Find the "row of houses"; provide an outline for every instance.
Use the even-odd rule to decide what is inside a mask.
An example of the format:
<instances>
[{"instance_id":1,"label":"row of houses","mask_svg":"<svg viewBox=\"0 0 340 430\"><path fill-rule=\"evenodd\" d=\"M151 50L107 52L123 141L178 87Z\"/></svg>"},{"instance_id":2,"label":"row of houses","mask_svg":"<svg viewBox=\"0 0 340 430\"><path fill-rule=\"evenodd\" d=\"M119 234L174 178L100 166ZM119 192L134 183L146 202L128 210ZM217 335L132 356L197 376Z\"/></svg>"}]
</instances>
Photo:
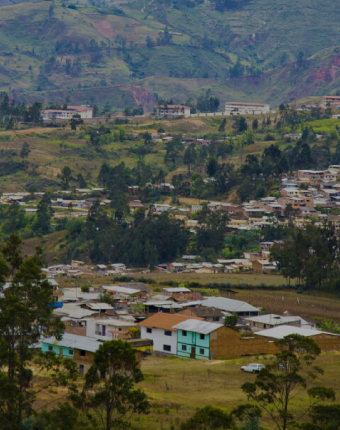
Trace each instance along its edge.
<instances>
[{"instance_id":1,"label":"row of houses","mask_svg":"<svg viewBox=\"0 0 340 430\"><path fill-rule=\"evenodd\" d=\"M292 334L298 334L302 336L311 337L325 350L340 350L340 336L320 331L310 327L308 323L299 317L294 317L274 315L268 315L255 317L243 318L243 323L248 323L251 328L258 329L242 335L237 331L220 323L206 321L201 317L186 316L180 313L174 314L158 313L137 324L141 327L141 337L152 340L154 352L159 354L172 355L194 359L223 359L240 356L276 353L278 349L273 340Z\"/></svg>"},{"instance_id":2,"label":"row of houses","mask_svg":"<svg viewBox=\"0 0 340 430\"><path fill-rule=\"evenodd\" d=\"M61 341L51 338L42 339L39 346L43 352L52 351L58 355L72 358L77 364L81 374L85 373L93 361L94 353L103 342L110 340L127 340L135 350L140 361L149 354L158 354L173 355L190 359L222 359L233 357L260 354L271 354L277 350L273 341L281 336L292 333L310 336L326 351L340 349L340 337L316 330L312 322L297 316L286 313L282 315L261 315L261 309L243 301L227 297L205 297L187 287L164 287L160 293L154 294L147 285L140 283L126 283L118 285L104 285L95 288L91 287L86 293L77 287L61 288L55 278L50 278L50 282L56 300L53 313L66 324L66 333ZM225 318L230 315L238 315L237 329L232 329L224 325ZM273 242L262 242L262 252L267 252ZM73 261L74 266L82 262ZM229 291L230 295L235 296L235 292Z\"/></svg>"}]
</instances>

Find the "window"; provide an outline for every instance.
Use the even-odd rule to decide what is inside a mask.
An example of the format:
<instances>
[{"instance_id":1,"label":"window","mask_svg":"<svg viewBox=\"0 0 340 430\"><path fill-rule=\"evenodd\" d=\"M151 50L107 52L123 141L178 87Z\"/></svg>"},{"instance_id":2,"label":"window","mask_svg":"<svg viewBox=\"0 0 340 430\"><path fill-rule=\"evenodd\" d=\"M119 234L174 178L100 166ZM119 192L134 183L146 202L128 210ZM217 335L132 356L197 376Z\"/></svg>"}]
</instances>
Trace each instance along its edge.
<instances>
[{"instance_id":1,"label":"window","mask_svg":"<svg viewBox=\"0 0 340 430\"><path fill-rule=\"evenodd\" d=\"M165 351L169 351L170 353L171 349L171 346L169 345L163 345L163 350Z\"/></svg>"},{"instance_id":2,"label":"window","mask_svg":"<svg viewBox=\"0 0 340 430\"><path fill-rule=\"evenodd\" d=\"M152 333L152 329L151 328L147 328L146 331L148 333Z\"/></svg>"},{"instance_id":3,"label":"window","mask_svg":"<svg viewBox=\"0 0 340 430\"><path fill-rule=\"evenodd\" d=\"M200 339L203 340L205 339L205 335L204 334L200 334Z\"/></svg>"},{"instance_id":4,"label":"window","mask_svg":"<svg viewBox=\"0 0 340 430\"><path fill-rule=\"evenodd\" d=\"M187 331L183 330L182 333L183 336L187 336Z\"/></svg>"},{"instance_id":5,"label":"window","mask_svg":"<svg viewBox=\"0 0 340 430\"><path fill-rule=\"evenodd\" d=\"M53 351L53 346L51 345L49 345L48 348L49 351Z\"/></svg>"},{"instance_id":6,"label":"window","mask_svg":"<svg viewBox=\"0 0 340 430\"><path fill-rule=\"evenodd\" d=\"M221 319L218 317L213 317L213 321L216 322L217 322Z\"/></svg>"},{"instance_id":7,"label":"window","mask_svg":"<svg viewBox=\"0 0 340 430\"><path fill-rule=\"evenodd\" d=\"M79 372L82 376L84 373L84 365L79 365Z\"/></svg>"},{"instance_id":8,"label":"window","mask_svg":"<svg viewBox=\"0 0 340 430\"><path fill-rule=\"evenodd\" d=\"M186 351L187 350L187 346L186 345L182 345L182 351Z\"/></svg>"},{"instance_id":9,"label":"window","mask_svg":"<svg viewBox=\"0 0 340 430\"><path fill-rule=\"evenodd\" d=\"M82 350L80 350L80 356L84 357L85 355L86 357L86 351Z\"/></svg>"},{"instance_id":10,"label":"window","mask_svg":"<svg viewBox=\"0 0 340 430\"><path fill-rule=\"evenodd\" d=\"M71 349L69 349L69 355L72 355L73 357L73 350Z\"/></svg>"},{"instance_id":11,"label":"window","mask_svg":"<svg viewBox=\"0 0 340 430\"><path fill-rule=\"evenodd\" d=\"M172 331L168 330L165 330L164 332L165 336L172 336Z\"/></svg>"},{"instance_id":12,"label":"window","mask_svg":"<svg viewBox=\"0 0 340 430\"><path fill-rule=\"evenodd\" d=\"M200 354L203 355L204 355L204 349L201 348L199 351Z\"/></svg>"}]
</instances>

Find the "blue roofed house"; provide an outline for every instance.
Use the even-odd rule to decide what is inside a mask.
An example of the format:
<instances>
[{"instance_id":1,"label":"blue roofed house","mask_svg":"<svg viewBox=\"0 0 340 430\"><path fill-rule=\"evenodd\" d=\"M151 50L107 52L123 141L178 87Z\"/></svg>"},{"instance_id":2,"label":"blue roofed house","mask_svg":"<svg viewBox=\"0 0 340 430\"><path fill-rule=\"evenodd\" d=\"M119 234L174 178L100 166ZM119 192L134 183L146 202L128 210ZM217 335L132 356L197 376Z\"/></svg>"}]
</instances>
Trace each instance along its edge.
<instances>
[{"instance_id":1,"label":"blue roofed house","mask_svg":"<svg viewBox=\"0 0 340 430\"><path fill-rule=\"evenodd\" d=\"M211 334L224 327L222 324L214 323L193 319L189 319L178 324L173 328L177 329L177 356L195 359L214 359L214 351L212 351L210 342L211 338Z\"/></svg>"}]
</instances>

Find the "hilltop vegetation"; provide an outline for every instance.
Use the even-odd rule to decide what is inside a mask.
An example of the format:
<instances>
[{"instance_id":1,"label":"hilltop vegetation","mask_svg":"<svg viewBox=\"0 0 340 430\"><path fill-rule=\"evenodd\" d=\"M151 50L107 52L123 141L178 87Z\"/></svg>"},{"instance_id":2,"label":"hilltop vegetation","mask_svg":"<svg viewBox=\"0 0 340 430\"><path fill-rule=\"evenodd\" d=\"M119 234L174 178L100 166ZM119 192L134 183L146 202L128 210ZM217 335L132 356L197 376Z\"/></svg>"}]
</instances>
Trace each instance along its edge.
<instances>
[{"instance_id":1,"label":"hilltop vegetation","mask_svg":"<svg viewBox=\"0 0 340 430\"><path fill-rule=\"evenodd\" d=\"M283 101L312 94L336 93L339 88L338 73L340 36L336 30L338 23L333 0L328 0L321 6L316 0L291 3L265 0L237 1L226 0L206 1L155 0L151 2L137 1L117 5L106 2L36 2L30 2L5 6L6 0L0 6L0 91L7 91L22 101L64 101L68 95L73 103L94 101L102 105L109 104L112 110L141 105L151 111L158 96L172 98L177 102L184 102L209 88L223 101L229 99L264 101L277 105Z\"/></svg>"}]
</instances>

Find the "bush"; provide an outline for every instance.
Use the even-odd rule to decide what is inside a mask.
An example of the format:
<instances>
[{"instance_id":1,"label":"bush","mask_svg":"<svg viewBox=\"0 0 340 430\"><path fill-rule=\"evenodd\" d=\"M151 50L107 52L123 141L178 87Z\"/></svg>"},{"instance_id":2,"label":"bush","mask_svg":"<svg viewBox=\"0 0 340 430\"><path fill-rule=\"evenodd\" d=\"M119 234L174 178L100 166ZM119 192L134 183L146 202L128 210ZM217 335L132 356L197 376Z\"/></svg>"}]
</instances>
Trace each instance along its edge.
<instances>
[{"instance_id":1,"label":"bush","mask_svg":"<svg viewBox=\"0 0 340 430\"><path fill-rule=\"evenodd\" d=\"M276 140L275 136L272 135L268 133L264 136L264 141L274 141Z\"/></svg>"}]
</instances>

